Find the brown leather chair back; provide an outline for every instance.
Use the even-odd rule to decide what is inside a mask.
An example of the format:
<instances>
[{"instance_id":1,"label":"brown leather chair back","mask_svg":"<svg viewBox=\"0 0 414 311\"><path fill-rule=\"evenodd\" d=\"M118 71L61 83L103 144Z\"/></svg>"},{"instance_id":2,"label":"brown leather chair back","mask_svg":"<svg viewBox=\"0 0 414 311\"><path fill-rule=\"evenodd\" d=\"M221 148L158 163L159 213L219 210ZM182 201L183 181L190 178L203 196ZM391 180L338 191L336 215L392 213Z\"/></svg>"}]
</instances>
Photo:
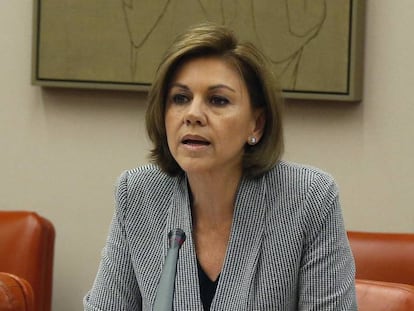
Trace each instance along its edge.
<instances>
[{"instance_id":1,"label":"brown leather chair back","mask_svg":"<svg viewBox=\"0 0 414 311\"><path fill-rule=\"evenodd\" d=\"M11 273L28 281L32 287L35 299L35 311L51 311L54 247L55 231L51 222L44 218L33 212L19 211L0 211L0 271Z\"/></svg>"},{"instance_id":2,"label":"brown leather chair back","mask_svg":"<svg viewBox=\"0 0 414 311\"><path fill-rule=\"evenodd\" d=\"M365 279L414 285L414 234L406 233L383 233L361 232L349 231L348 236L351 248L354 255L356 267L356 279Z\"/></svg>"},{"instance_id":3,"label":"brown leather chair back","mask_svg":"<svg viewBox=\"0 0 414 311\"><path fill-rule=\"evenodd\" d=\"M6 273L0 272L0 311L35 311L34 306L34 297L32 289L30 284L25 280L14 275Z\"/></svg>"},{"instance_id":4,"label":"brown leather chair back","mask_svg":"<svg viewBox=\"0 0 414 311\"><path fill-rule=\"evenodd\" d=\"M356 291L358 307L358 311L414 311L414 286L404 284L366 280L356 280Z\"/></svg>"}]
</instances>

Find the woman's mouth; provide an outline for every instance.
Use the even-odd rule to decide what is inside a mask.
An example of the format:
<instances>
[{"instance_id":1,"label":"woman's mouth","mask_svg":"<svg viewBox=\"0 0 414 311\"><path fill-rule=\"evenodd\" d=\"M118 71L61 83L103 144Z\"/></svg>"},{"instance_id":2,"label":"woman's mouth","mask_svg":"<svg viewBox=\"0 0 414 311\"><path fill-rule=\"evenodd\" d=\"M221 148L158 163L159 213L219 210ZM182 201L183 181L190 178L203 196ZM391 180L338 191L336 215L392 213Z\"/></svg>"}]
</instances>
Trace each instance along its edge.
<instances>
[{"instance_id":1,"label":"woman's mouth","mask_svg":"<svg viewBox=\"0 0 414 311\"><path fill-rule=\"evenodd\" d=\"M187 145L200 146L206 146L210 144L208 141L192 139L185 139L184 141L183 139L183 144Z\"/></svg>"},{"instance_id":2,"label":"woman's mouth","mask_svg":"<svg viewBox=\"0 0 414 311\"><path fill-rule=\"evenodd\" d=\"M193 151L197 150L201 150L205 148L211 144L207 139L202 136L198 135L188 134L183 137L181 143L182 141L183 146L188 149Z\"/></svg>"}]
</instances>

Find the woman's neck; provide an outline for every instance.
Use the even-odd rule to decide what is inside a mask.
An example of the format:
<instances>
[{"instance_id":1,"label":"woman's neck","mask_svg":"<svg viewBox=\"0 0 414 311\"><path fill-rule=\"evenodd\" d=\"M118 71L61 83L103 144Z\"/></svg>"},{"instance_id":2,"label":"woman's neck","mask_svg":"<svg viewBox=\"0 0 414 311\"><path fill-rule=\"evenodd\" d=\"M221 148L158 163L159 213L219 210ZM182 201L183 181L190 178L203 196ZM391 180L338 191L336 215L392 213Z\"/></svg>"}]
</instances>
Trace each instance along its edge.
<instances>
[{"instance_id":1,"label":"woman's neck","mask_svg":"<svg viewBox=\"0 0 414 311\"><path fill-rule=\"evenodd\" d=\"M220 174L220 176L204 175L188 176L189 184L192 195L192 199L193 221L195 225L204 227L208 226L213 228L230 222L233 216L234 204L236 195L241 179L241 173L239 174Z\"/></svg>"},{"instance_id":2,"label":"woman's neck","mask_svg":"<svg viewBox=\"0 0 414 311\"><path fill-rule=\"evenodd\" d=\"M235 199L241 179L241 174L226 174L222 173L214 175L195 175L187 174L192 196L192 205L193 235L197 257L200 265L211 280L216 280L222 269L225 260L225 256L230 238L230 234L232 225Z\"/></svg>"}]
</instances>

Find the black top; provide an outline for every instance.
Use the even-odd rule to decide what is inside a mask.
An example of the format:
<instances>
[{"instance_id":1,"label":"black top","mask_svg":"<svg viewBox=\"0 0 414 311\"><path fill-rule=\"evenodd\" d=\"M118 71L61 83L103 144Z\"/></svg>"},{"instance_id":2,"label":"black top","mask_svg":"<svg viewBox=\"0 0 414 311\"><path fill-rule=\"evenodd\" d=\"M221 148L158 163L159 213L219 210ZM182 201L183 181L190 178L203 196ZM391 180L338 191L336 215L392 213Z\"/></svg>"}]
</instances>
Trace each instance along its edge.
<instances>
[{"instance_id":1,"label":"black top","mask_svg":"<svg viewBox=\"0 0 414 311\"><path fill-rule=\"evenodd\" d=\"M215 294L219 278L219 275L215 281L211 281L209 277L206 274L197 260L198 274L201 300L203 305L204 310L206 311L210 310L210 307Z\"/></svg>"}]
</instances>

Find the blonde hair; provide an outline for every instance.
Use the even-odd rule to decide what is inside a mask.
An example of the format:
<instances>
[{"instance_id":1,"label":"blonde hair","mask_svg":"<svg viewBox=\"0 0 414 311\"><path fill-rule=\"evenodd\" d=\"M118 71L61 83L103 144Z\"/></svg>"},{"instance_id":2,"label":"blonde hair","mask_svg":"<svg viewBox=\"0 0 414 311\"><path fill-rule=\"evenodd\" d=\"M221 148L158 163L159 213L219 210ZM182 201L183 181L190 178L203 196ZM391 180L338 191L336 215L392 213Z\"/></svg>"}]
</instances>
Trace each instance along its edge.
<instances>
[{"instance_id":1,"label":"blonde hair","mask_svg":"<svg viewBox=\"0 0 414 311\"><path fill-rule=\"evenodd\" d=\"M270 71L268 70L269 66L263 54L251 43L239 43L234 33L228 27L212 24L202 24L193 27L178 37L167 51L157 70L155 78L149 92L146 119L147 133L154 146L151 152L151 161L155 163L164 171L172 176L182 174L182 170L171 154L167 142L165 123L165 109L168 86L173 75L184 62L198 57L215 56L230 62L237 68L248 90L251 104L255 107L262 108L265 116L265 124L262 138L256 145L251 146L246 143L243 161L243 174L248 177L253 178L261 175L267 171L279 161L283 150L283 137L282 120L283 102L280 91Z\"/></svg>"}]
</instances>

